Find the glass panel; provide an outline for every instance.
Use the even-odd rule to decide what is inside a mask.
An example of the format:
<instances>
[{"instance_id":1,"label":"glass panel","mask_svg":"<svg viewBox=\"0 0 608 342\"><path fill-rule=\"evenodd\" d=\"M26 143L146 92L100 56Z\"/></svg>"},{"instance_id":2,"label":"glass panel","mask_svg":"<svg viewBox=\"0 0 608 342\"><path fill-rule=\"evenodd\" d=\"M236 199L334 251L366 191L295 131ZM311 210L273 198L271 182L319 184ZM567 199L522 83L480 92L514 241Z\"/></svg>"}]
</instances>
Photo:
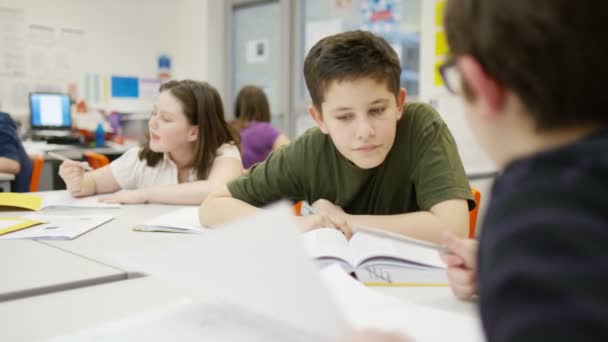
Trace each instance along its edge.
<instances>
[{"instance_id":1,"label":"glass panel","mask_svg":"<svg viewBox=\"0 0 608 342\"><path fill-rule=\"evenodd\" d=\"M279 97L281 87L280 56L281 51L280 42L280 5L278 1L236 7L233 11L233 40L232 53L233 77L231 84L232 97L225 101L234 101L240 88L245 85L257 85L264 90L269 100L271 110L273 127L284 130L284 117L279 112L283 100Z\"/></svg>"},{"instance_id":2,"label":"glass panel","mask_svg":"<svg viewBox=\"0 0 608 342\"><path fill-rule=\"evenodd\" d=\"M400 58L402 70L401 77L401 85L407 89L409 97L418 97L419 89L421 12L421 0L344 0L340 1L314 0L302 0L300 13L303 26L300 31L301 37L300 41L302 54L300 67L302 71L304 57L312 45L322 37L339 32L359 29L371 31L383 37L393 46ZM302 74L300 74L299 89L301 100L309 99Z\"/></svg>"}]
</instances>

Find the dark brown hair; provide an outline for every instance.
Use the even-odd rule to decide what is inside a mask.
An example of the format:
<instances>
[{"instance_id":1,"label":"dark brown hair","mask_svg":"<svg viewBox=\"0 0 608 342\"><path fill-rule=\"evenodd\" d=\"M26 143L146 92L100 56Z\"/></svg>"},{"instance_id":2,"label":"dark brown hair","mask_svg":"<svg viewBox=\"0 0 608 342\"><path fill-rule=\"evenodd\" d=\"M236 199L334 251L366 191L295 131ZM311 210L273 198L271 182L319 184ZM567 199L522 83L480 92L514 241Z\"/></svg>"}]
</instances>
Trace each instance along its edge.
<instances>
[{"instance_id":1,"label":"dark brown hair","mask_svg":"<svg viewBox=\"0 0 608 342\"><path fill-rule=\"evenodd\" d=\"M389 89L397 99L400 88L400 62L395 51L383 38L366 31L350 31L326 37L315 44L307 55L304 64L304 73L306 84L314 105L319 112L328 86L334 81L354 80L365 77L371 78L378 82L386 83Z\"/></svg>"},{"instance_id":2,"label":"dark brown hair","mask_svg":"<svg viewBox=\"0 0 608 342\"><path fill-rule=\"evenodd\" d=\"M199 131L195 146L193 166L195 168L198 179L206 179L216 156L216 151L222 144L232 142L238 146L238 134L225 122L222 100L217 90L208 83L190 80L170 81L161 85L160 91L169 91L181 104L183 112L191 125L198 125ZM140 161L145 159L148 166L155 166L163 157L163 153L152 151L149 146L149 135L146 142L141 148L139 154Z\"/></svg>"},{"instance_id":3,"label":"dark brown hair","mask_svg":"<svg viewBox=\"0 0 608 342\"><path fill-rule=\"evenodd\" d=\"M449 0L446 11L445 27L451 52L454 56L471 54L493 78L520 98L532 116L538 129L542 130L594 123L608 123L605 95L606 81L608 77L608 49L604 46L605 34L603 30L608 6L607 1L583 1L561 0L542 1L520 0Z\"/></svg>"},{"instance_id":4,"label":"dark brown hair","mask_svg":"<svg viewBox=\"0 0 608 342\"><path fill-rule=\"evenodd\" d=\"M235 100L235 121L232 126L239 131L247 126L251 121L266 122L270 122L270 108L268 100L263 90L259 87L252 85L248 85L241 88Z\"/></svg>"}]
</instances>

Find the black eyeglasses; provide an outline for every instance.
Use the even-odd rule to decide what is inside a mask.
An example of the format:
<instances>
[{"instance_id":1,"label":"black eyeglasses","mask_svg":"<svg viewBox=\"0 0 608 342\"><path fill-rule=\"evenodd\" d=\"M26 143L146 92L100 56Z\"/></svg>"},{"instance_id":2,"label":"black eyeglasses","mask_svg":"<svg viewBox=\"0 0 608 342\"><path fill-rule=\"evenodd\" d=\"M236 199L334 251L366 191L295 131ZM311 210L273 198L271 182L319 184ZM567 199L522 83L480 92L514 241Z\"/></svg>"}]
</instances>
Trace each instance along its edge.
<instances>
[{"instance_id":1,"label":"black eyeglasses","mask_svg":"<svg viewBox=\"0 0 608 342\"><path fill-rule=\"evenodd\" d=\"M446 62L439 67L439 72L443 80L446 87L450 93L458 95L461 93L462 83L462 76L456 62L456 58L449 58Z\"/></svg>"}]
</instances>

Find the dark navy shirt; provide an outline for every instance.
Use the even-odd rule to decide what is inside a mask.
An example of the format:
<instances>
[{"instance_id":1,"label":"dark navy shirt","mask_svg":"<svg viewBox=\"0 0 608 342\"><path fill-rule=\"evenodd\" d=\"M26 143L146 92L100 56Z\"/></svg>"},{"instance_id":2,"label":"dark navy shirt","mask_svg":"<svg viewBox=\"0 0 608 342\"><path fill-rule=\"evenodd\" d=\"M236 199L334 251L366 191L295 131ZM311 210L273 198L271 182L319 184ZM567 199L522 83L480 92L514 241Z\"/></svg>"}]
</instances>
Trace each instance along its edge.
<instances>
[{"instance_id":1,"label":"dark navy shirt","mask_svg":"<svg viewBox=\"0 0 608 342\"><path fill-rule=\"evenodd\" d=\"M515 341L608 341L608 130L603 130L571 144L524 159L513 162L495 182L480 241L479 262L479 286L481 318L489 342Z\"/></svg>"},{"instance_id":2,"label":"dark navy shirt","mask_svg":"<svg viewBox=\"0 0 608 342\"><path fill-rule=\"evenodd\" d=\"M30 184L32 169L32 164L24 148L18 135L15 121L7 114L0 111L0 157L4 157L16 161L20 164L20 172L15 176L15 180L11 182L11 191L16 192L28 192Z\"/></svg>"}]
</instances>

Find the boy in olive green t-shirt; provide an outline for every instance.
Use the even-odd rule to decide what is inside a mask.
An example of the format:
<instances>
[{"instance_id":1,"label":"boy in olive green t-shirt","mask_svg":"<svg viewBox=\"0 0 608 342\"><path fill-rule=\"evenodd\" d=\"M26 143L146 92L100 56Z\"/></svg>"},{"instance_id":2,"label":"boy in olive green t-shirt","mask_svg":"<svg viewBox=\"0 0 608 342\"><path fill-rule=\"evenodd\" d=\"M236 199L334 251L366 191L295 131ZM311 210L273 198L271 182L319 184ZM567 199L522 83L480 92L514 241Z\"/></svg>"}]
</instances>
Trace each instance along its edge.
<instances>
[{"instance_id":1,"label":"boy in olive green t-shirt","mask_svg":"<svg viewBox=\"0 0 608 342\"><path fill-rule=\"evenodd\" d=\"M298 218L302 230L334 226L350 236L352 228L359 225L374 227L437 243L441 230L448 230L464 237L468 232L468 212L475 204L453 139L447 127L433 108L424 104L405 104L406 90L399 87L400 64L395 52L385 40L368 32L354 31L330 36L317 43L310 51L305 61L304 74L313 103L308 110L319 127L311 129L288 145L272 153L265 162L253 166L249 172L208 197L200 207L201 225L215 226L250 214L259 207L282 199L305 200L312 204L315 214Z\"/></svg>"}]
</instances>

